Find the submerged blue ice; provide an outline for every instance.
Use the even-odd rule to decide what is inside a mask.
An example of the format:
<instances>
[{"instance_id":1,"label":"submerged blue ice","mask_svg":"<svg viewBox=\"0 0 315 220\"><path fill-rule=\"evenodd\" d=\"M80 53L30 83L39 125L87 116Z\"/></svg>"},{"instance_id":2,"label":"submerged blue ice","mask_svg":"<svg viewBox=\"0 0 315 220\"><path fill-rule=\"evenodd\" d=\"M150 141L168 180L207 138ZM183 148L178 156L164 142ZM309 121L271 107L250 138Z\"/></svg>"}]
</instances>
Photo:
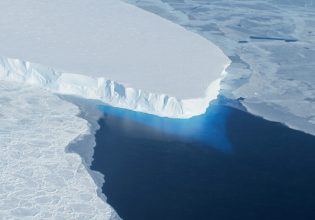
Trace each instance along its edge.
<instances>
[{"instance_id":1,"label":"submerged blue ice","mask_svg":"<svg viewBox=\"0 0 315 220\"><path fill-rule=\"evenodd\" d=\"M229 115L230 109L218 104L212 104L204 115L197 116L187 119L179 119L165 118L139 112L136 112L124 109L116 108L106 105L99 105L98 109L111 116L115 116L124 120L124 122L120 128L126 131L132 131L134 128L134 122L140 123L150 129L151 128L157 130L159 134L156 138L160 139L166 137L160 137L160 134L171 135L174 137L178 137L189 142L199 142L208 147L212 147L224 152L230 152L232 148L226 133L226 121ZM144 137L148 131L145 129L137 132L140 136ZM151 131L150 135L152 135Z\"/></svg>"}]
</instances>

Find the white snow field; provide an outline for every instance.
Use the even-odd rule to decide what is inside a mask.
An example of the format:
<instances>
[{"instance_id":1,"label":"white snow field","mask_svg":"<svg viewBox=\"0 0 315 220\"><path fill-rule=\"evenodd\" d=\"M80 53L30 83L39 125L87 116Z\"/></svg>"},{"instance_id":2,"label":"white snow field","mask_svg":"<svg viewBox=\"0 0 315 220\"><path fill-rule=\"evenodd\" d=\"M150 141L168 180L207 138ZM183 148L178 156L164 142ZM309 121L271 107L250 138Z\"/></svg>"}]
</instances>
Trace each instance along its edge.
<instances>
[{"instance_id":1,"label":"white snow field","mask_svg":"<svg viewBox=\"0 0 315 220\"><path fill-rule=\"evenodd\" d=\"M101 199L97 193L99 187L93 180L83 163L79 155L75 153L65 153L68 145L83 135L87 135L90 131L89 124L84 120L76 116L80 112L77 107L42 89L31 88L27 86L0 81L0 147L1 151L0 158L0 219L101 219L120 219L115 211L106 203L105 198Z\"/></svg>"},{"instance_id":2,"label":"white snow field","mask_svg":"<svg viewBox=\"0 0 315 220\"><path fill-rule=\"evenodd\" d=\"M283 123L293 128L315 135L315 4L315 0L255 0L251 1L237 0L127 0L128 2L164 17L178 24L203 36L218 45L231 60L231 64L227 70L227 74L221 82L221 89L220 94L233 99L242 98L242 103L249 112L259 115L267 119Z\"/></svg>"},{"instance_id":3,"label":"white snow field","mask_svg":"<svg viewBox=\"0 0 315 220\"><path fill-rule=\"evenodd\" d=\"M28 0L23 1L13 0L0 0L0 29L0 78L27 82L42 86L55 92L78 95L88 98L99 99L116 106L164 116L184 118L203 113L211 100L215 99L218 94L220 81L230 61L219 48L209 41L199 35L189 31L180 26L154 14L117 0L68 0L44 1Z\"/></svg>"}]
</instances>

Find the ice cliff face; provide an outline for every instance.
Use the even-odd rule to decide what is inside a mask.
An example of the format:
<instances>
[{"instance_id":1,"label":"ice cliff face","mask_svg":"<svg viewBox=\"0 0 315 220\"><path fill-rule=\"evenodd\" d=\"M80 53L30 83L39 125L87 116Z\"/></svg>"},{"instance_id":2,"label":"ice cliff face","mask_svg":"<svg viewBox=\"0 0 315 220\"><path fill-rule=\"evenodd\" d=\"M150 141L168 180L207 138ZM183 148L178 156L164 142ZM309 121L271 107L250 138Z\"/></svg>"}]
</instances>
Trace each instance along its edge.
<instances>
[{"instance_id":1,"label":"ice cliff face","mask_svg":"<svg viewBox=\"0 0 315 220\"><path fill-rule=\"evenodd\" d=\"M45 66L24 61L18 59L2 58L0 60L0 79L15 82L24 83L44 88L55 93L74 95L90 99L97 99L114 106L133 110L167 117L178 118L186 118L204 113L209 105L209 102L217 97L220 87L220 78L212 82L205 93L204 97L193 99L180 99L163 94L156 94L129 87L124 85L102 77L96 78L85 75L71 73L59 71Z\"/></svg>"}]
</instances>

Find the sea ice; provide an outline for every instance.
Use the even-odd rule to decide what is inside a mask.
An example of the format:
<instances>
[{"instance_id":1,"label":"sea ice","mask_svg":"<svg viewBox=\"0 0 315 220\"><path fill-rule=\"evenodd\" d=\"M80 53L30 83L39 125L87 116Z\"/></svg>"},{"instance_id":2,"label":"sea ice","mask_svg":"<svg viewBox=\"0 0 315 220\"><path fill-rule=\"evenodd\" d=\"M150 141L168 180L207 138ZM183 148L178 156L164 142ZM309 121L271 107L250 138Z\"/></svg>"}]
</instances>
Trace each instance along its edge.
<instances>
[{"instance_id":1,"label":"sea ice","mask_svg":"<svg viewBox=\"0 0 315 220\"><path fill-rule=\"evenodd\" d=\"M90 134L88 122L76 116L79 112L77 107L44 90L32 88L23 84L11 83L0 81L0 146L1 150L0 159L0 219L103 219L120 219L115 211L103 200L98 195L98 185L94 182L82 160L78 154L66 152L67 146L80 136ZM92 146L84 146L87 148Z\"/></svg>"}]
</instances>

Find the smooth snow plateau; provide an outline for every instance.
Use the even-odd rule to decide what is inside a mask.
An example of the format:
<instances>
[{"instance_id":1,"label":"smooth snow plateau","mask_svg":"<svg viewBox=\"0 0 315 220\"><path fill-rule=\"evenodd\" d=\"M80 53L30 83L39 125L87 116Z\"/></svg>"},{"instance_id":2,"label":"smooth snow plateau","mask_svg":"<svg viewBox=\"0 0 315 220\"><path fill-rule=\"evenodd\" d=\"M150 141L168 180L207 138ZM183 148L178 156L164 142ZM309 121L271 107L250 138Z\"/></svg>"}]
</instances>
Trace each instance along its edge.
<instances>
[{"instance_id":1,"label":"smooth snow plateau","mask_svg":"<svg viewBox=\"0 0 315 220\"><path fill-rule=\"evenodd\" d=\"M0 4L2 11L0 15L0 53L2 57L0 61L0 78L19 81L23 81L41 86L58 93L78 95L87 98L99 99L105 102L116 106L168 117L185 118L204 113L211 100L215 99L220 88L219 83L230 61L219 48L206 39L154 14L148 12L123 2L115 0L68 1L2 0Z\"/></svg>"}]
</instances>

